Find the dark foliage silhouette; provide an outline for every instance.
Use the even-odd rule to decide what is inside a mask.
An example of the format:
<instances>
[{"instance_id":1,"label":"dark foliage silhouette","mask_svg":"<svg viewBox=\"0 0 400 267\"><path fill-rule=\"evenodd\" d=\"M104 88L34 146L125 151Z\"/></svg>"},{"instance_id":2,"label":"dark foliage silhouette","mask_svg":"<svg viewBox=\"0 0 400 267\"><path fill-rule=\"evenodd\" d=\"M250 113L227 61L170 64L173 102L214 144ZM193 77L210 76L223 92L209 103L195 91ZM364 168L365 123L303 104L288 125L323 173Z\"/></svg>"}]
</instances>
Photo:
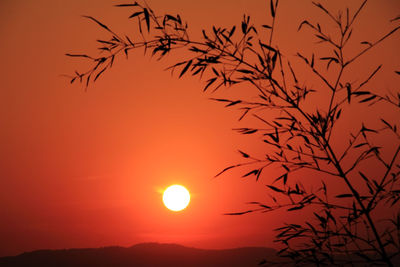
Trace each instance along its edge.
<instances>
[{"instance_id":1,"label":"dark foliage silhouette","mask_svg":"<svg viewBox=\"0 0 400 267\"><path fill-rule=\"evenodd\" d=\"M130 9L132 13L128 19L137 21L138 31L130 36L120 36L109 27L93 17L86 16L110 34L110 39L98 40L101 56L95 57L83 54L67 54L67 56L85 58L93 62L93 67L85 72L77 72L71 77L71 83L79 81L87 86L98 79L107 69L111 68L117 56L127 56L132 49L142 49L159 59L169 54L182 52L186 59L167 68L173 72L177 70L179 78L185 75L198 76L205 80L204 91L242 84L246 84L254 88L253 100L212 98L228 107L236 107L243 111L240 121L249 116L257 118L261 126L234 129L240 133L259 137L267 147L262 159L247 152L239 151L245 161L225 168L217 176L233 168L249 168L243 176L265 181L271 193L271 203L250 202L250 210L228 214L240 215L252 212L269 212L281 209L308 214L302 223L288 223L277 229L276 240L282 248L278 254L297 265L326 265L381 264L391 266L400 252L400 215L399 211L400 181L400 135L396 118L376 116L379 123L372 123L365 117L357 130L336 127L338 121L345 120L351 110L368 105L371 109L383 107L399 117L400 93L396 91L381 95L368 86L381 69L382 65L370 66L370 74L365 77L346 78L345 73L354 72L351 68L357 61L399 30L400 17L392 19L393 28L374 41L361 40L361 49L355 54L348 52L347 47L355 25L368 1L364 1L354 10L345 8L336 15L319 3L312 4L336 25L337 32L328 32L317 22L303 21L298 27L298 31L308 29L321 44L330 47L330 53L316 51L309 57L298 51L296 58L290 58L274 44L273 39L278 8L278 0L270 0L271 23L257 28L251 21L250 17L245 15L240 25L229 28L213 27L209 30L203 30L199 40L190 38L187 25L180 15L158 15L145 3L135 2L116 6ZM306 68L323 85L313 89L302 85L300 68ZM305 178L292 178L304 169L321 178L317 187L314 179L311 185ZM273 179L261 179L267 168L281 167L281 175ZM331 193L327 177L338 180L343 186L341 194ZM310 101L312 95L324 100L318 103ZM379 171L370 170L369 165L379 166ZM261 32L270 34L267 39L261 38ZM392 74L394 79L400 72L396 71ZM387 213L377 211L386 209Z\"/></svg>"}]
</instances>

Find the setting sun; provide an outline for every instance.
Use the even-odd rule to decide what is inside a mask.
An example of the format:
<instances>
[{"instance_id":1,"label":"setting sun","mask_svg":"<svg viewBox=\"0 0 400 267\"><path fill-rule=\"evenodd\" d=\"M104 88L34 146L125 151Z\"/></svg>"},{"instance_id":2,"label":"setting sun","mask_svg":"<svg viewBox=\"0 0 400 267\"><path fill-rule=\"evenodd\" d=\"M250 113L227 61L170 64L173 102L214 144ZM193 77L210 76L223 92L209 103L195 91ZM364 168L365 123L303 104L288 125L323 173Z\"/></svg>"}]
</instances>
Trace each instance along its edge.
<instances>
[{"instance_id":1,"label":"setting sun","mask_svg":"<svg viewBox=\"0 0 400 267\"><path fill-rule=\"evenodd\" d=\"M163 201L165 206L169 209L173 211L180 211L186 208L188 205L190 201L190 194L188 190L184 187L180 185L171 185L164 191L163 196Z\"/></svg>"}]
</instances>

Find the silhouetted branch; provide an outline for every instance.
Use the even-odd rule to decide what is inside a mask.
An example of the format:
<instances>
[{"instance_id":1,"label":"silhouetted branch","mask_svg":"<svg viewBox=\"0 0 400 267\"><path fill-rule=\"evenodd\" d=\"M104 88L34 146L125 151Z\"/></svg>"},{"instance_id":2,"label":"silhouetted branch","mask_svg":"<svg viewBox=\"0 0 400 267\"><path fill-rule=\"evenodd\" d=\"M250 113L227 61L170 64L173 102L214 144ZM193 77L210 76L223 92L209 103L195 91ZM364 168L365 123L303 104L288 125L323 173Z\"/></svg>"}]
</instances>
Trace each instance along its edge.
<instances>
[{"instance_id":1,"label":"silhouetted branch","mask_svg":"<svg viewBox=\"0 0 400 267\"><path fill-rule=\"evenodd\" d=\"M321 25L304 20L297 29L308 27L320 43L328 45L333 51L329 56L315 52L308 58L298 51L297 56L329 92L323 96L328 106L306 102L310 95L321 91L302 86L298 72L273 42L279 1L269 0L271 23L260 26L270 35L263 39L249 17L244 15L240 24L227 28L213 26L210 30L203 30L198 40L189 36L187 23L183 21L180 15L158 15L145 3L120 4L116 6L133 10L128 20L137 20L138 33L122 37L115 33L112 29L93 17L85 16L110 34L108 40L97 40L101 54L97 57L79 53L66 55L91 61L93 65L89 70L75 73L71 78L71 83L77 80L88 85L96 80L112 66L116 57L120 55L128 56L130 50L141 49L160 59L171 53L185 52L185 59L167 68L180 78L186 75L197 76L205 81L204 91L215 91L223 87L246 84L253 88L249 100L239 99L210 98L228 107L241 110L240 121L250 116L256 118L261 127L244 127L233 129L242 135L257 136L267 147L263 156L257 157L246 151L238 150L245 162L230 165L218 173L215 178L235 168L245 168L244 179L254 177L256 181L262 181L267 169L278 167L282 174L267 181L266 188L270 193L271 203L250 202L255 208L226 214L231 215L242 215L254 212L270 212L285 208L286 212L313 211L312 215L301 224L287 224L277 229L276 241L284 247L278 253L296 265L307 264L322 265L385 264L393 267L393 258L400 253L400 214L394 214L394 219L387 216L385 223L372 217L377 208L386 205L398 209L400 204L400 134L395 123L387 118L379 118L382 127L373 129L364 125L354 134L350 133L351 128L341 130L341 137L348 136L348 144L337 146L339 141L331 139L332 134L340 130L334 127L345 115L347 108L366 104L371 106L379 102L395 108L396 113L400 105L400 94L379 95L365 88L382 68L380 64L359 84L346 78L351 65L373 48L398 32L399 26L395 26L373 43L361 42L366 47L347 60L347 44L352 36L353 26L367 4L367 0L363 1L352 16L349 7L335 15L320 3L312 3L339 27L335 34L324 30ZM317 174L323 185L316 190L311 183L306 186L292 177L303 169ZM377 145L375 136L389 134L398 150L386 161L386 143ZM345 188L340 194L328 193L327 178L338 180ZM368 161L384 165L384 174L380 177L362 165ZM326 68L320 68L317 62L326 64Z\"/></svg>"}]
</instances>

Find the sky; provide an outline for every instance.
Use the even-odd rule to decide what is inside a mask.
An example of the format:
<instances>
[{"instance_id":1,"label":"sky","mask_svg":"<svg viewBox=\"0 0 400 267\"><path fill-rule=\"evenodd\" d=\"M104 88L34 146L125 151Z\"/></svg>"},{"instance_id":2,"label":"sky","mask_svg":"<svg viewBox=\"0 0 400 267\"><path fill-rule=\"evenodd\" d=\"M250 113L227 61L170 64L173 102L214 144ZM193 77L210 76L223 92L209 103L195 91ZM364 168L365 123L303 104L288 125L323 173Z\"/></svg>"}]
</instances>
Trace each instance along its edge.
<instances>
[{"instance_id":1,"label":"sky","mask_svg":"<svg viewBox=\"0 0 400 267\"><path fill-rule=\"evenodd\" d=\"M13 255L26 251L48 248L93 247L116 245L127 246L142 242L168 242L204 248L226 248L242 246L274 246L272 230L297 215L282 213L252 214L244 216L225 216L223 213L246 210L248 201L269 201L263 181L258 182L240 177L243 172L232 171L216 179L212 178L224 168L243 160L237 150L260 150L258 139L237 134L231 129L246 126L246 121L238 122L240 111L226 109L208 98L223 95L236 94L238 89L223 89L214 95L201 92L205 82L188 76L180 79L163 70L180 57L173 55L159 62L137 51L127 60L118 58L113 68L87 89L79 85L71 85L63 75L85 68L85 62L66 57L65 53L95 53L97 40L108 35L82 15L94 16L117 31L128 34L135 25L126 19L130 12L112 6L121 1L1 0L0 5L0 59L0 141L0 256ZM228 26L240 23L243 13L250 14L256 26L270 22L268 1L220 1L148 0L148 4L157 12L179 13L187 21L194 36L201 29L216 25ZM322 14L307 1L292 3L282 0L278 16L276 40L280 48L290 56L299 50L308 53L317 47L306 32L297 32L298 25L305 18L320 18ZM363 74L370 72L369 64L384 63L383 71L372 85L379 85L382 90L397 89L399 80L391 74L399 68L400 56L396 49L400 40L398 33L355 66L358 73ZM361 15L359 29L354 36L360 40L365 36L373 40L392 27L388 21L400 14L400 3L396 0L371 0ZM174 214L162 205L162 192L167 186L177 183L186 186L192 194L191 204L182 212ZM361 1L321 1L335 10L347 3L353 10ZM264 179L272 179L274 174L266 173ZM359 122L356 115L348 124Z\"/></svg>"}]
</instances>

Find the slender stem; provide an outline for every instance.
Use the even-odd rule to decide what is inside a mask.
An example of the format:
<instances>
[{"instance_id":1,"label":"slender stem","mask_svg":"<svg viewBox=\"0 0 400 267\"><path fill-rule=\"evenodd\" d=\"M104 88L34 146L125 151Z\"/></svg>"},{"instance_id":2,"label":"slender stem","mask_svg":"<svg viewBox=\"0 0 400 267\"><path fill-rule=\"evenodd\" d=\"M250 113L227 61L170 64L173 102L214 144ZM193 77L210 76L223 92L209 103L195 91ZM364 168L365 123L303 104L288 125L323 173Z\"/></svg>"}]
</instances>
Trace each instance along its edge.
<instances>
[{"instance_id":1,"label":"slender stem","mask_svg":"<svg viewBox=\"0 0 400 267\"><path fill-rule=\"evenodd\" d=\"M275 26L275 19L277 12L276 12L278 5L276 5L275 8L275 15L272 19L271 31L270 32L269 44L271 47L273 35Z\"/></svg>"},{"instance_id":2,"label":"slender stem","mask_svg":"<svg viewBox=\"0 0 400 267\"><path fill-rule=\"evenodd\" d=\"M370 45L355 56L349 60L344 64L345 66L348 65L354 61L362 55L368 51L373 47L377 45L377 44L381 42L394 33L398 30L400 29L400 26L398 26L391 31L378 40L372 44Z\"/></svg>"},{"instance_id":3,"label":"slender stem","mask_svg":"<svg viewBox=\"0 0 400 267\"><path fill-rule=\"evenodd\" d=\"M388 256L386 252L385 246L383 244L379 234L376 228L375 224L370 215L370 210L367 209L363 203L357 191L350 182L337 159L335 154L329 143L326 143L327 153L328 151L331 156L334 164L340 175L343 179L348 187L351 191L354 197L360 206L367 219L368 222L378 243L380 251L378 251L381 255L383 260L389 265L387 266L393 266L393 265ZM324 137L321 138L325 139ZM326 139L325 142L327 142Z\"/></svg>"}]
</instances>

